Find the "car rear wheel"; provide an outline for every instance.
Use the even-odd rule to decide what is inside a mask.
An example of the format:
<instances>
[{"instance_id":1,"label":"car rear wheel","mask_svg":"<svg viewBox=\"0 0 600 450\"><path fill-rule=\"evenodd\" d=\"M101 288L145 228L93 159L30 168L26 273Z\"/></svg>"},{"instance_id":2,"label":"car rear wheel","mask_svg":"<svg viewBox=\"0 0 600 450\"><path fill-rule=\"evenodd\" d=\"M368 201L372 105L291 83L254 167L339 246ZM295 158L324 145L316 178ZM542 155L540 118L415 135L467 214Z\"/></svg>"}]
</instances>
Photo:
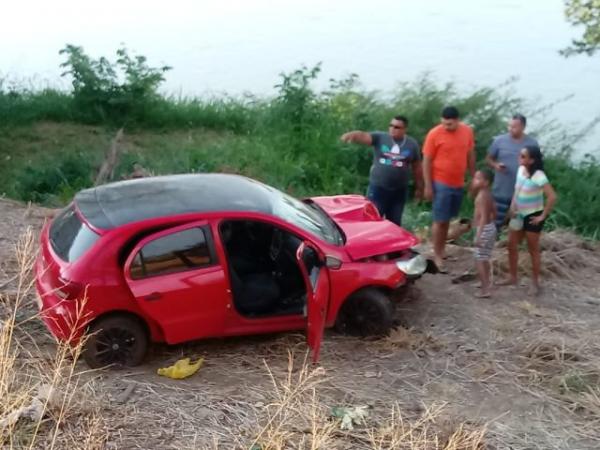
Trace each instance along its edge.
<instances>
[{"instance_id":1,"label":"car rear wheel","mask_svg":"<svg viewBox=\"0 0 600 450\"><path fill-rule=\"evenodd\" d=\"M143 325L136 318L125 316L111 316L99 320L90 327L88 336L84 347L83 354L84 359L91 368L98 368L107 366L120 367L129 367L139 365L143 360L146 354L148 346L148 335Z\"/></svg>"},{"instance_id":2,"label":"car rear wheel","mask_svg":"<svg viewBox=\"0 0 600 450\"><path fill-rule=\"evenodd\" d=\"M387 334L393 326L394 305L386 294L374 288L368 288L357 292L348 298L338 314L335 327L338 332L355 336L378 336Z\"/></svg>"}]
</instances>

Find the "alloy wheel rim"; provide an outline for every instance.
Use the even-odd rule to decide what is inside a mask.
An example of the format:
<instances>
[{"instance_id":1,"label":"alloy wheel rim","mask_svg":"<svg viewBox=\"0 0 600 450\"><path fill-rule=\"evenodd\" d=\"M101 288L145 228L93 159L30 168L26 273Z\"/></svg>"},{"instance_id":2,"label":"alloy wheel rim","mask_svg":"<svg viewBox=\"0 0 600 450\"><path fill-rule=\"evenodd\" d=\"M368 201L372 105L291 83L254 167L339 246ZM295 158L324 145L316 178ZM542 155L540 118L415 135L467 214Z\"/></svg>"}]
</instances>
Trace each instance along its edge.
<instances>
[{"instance_id":1,"label":"alloy wheel rim","mask_svg":"<svg viewBox=\"0 0 600 450\"><path fill-rule=\"evenodd\" d=\"M103 365L127 365L132 355L137 342L135 335L128 330L120 328L111 328L106 330L102 330L95 340L95 358Z\"/></svg>"}]
</instances>

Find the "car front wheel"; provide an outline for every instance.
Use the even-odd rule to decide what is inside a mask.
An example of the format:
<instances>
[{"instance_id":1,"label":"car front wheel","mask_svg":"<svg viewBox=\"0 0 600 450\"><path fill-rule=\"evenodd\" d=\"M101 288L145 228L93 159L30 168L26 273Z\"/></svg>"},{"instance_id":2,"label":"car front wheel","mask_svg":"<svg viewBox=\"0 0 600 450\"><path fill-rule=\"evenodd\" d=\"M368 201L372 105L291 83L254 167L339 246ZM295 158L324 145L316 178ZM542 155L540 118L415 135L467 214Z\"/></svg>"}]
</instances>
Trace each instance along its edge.
<instances>
[{"instance_id":1,"label":"car front wheel","mask_svg":"<svg viewBox=\"0 0 600 450\"><path fill-rule=\"evenodd\" d=\"M338 314L335 327L337 331L354 336L379 336L387 334L393 326L394 305L386 294L374 288L368 288L357 292L350 296L344 304Z\"/></svg>"},{"instance_id":2,"label":"car front wheel","mask_svg":"<svg viewBox=\"0 0 600 450\"><path fill-rule=\"evenodd\" d=\"M143 360L146 354L149 340L146 331L140 321L132 317L124 316L111 316L99 320L90 327L84 347L83 354L84 359L91 368L98 368L108 366L117 367L129 367L139 365Z\"/></svg>"}]
</instances>

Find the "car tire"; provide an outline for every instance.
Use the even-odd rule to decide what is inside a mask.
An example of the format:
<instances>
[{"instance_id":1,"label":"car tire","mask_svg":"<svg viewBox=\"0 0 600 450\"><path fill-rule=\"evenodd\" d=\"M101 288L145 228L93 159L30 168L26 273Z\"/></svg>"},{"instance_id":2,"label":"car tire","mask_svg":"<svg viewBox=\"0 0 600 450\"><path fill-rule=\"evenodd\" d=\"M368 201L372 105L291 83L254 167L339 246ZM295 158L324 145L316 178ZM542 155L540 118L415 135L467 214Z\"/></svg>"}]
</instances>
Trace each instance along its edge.
<instances>
[{"instance_id":1,"label":"car tire","mask_svg":"<svg viewBox=\"0 0 600 450\"><path fill-rule=\"evenodd\" d=\"M393 325L394 305L386 294L379 290L374 288L368 288L359 291L351 295L342 306L338 314L335 326L336 331L353 336L380 336L385 335L389 332Z\"/></svg>"},{"instance_id":2,"label":"car tire","mask_svg":"<svg viewBox=\"0 0 600 450\"><path fill-rule=\"evenodd\" d=\"M109 366L114 368L131 367L141 364L147 352L149 341L148 334L141 321L133 317L121 315L106 317L95 322L89 329L83 351L83 358L91 368L99 368Z\"/></svg>"}]
</instances>

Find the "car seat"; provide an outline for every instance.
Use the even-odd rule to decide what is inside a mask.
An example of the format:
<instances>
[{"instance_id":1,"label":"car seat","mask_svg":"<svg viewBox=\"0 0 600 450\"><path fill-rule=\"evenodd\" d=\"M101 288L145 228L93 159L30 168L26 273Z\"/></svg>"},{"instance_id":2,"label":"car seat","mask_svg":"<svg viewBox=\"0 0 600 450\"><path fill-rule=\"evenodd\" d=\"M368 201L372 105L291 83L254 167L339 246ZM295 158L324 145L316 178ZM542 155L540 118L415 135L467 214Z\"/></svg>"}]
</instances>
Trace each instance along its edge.
<instances>
[{"instance_id":1,"label":"car seat","mask_svg":"<svg viewBox=\"0 0 600 450\"><path fill-rule=\"evenodd\" d=\"M239 312L246 315L264 314L271 312L274 306L279 299L281 294L279 286L269 273L255 273L239 275L231 263L229 269L232 286L232 291L235 305Z\"/></svg>"}]
</instances>

